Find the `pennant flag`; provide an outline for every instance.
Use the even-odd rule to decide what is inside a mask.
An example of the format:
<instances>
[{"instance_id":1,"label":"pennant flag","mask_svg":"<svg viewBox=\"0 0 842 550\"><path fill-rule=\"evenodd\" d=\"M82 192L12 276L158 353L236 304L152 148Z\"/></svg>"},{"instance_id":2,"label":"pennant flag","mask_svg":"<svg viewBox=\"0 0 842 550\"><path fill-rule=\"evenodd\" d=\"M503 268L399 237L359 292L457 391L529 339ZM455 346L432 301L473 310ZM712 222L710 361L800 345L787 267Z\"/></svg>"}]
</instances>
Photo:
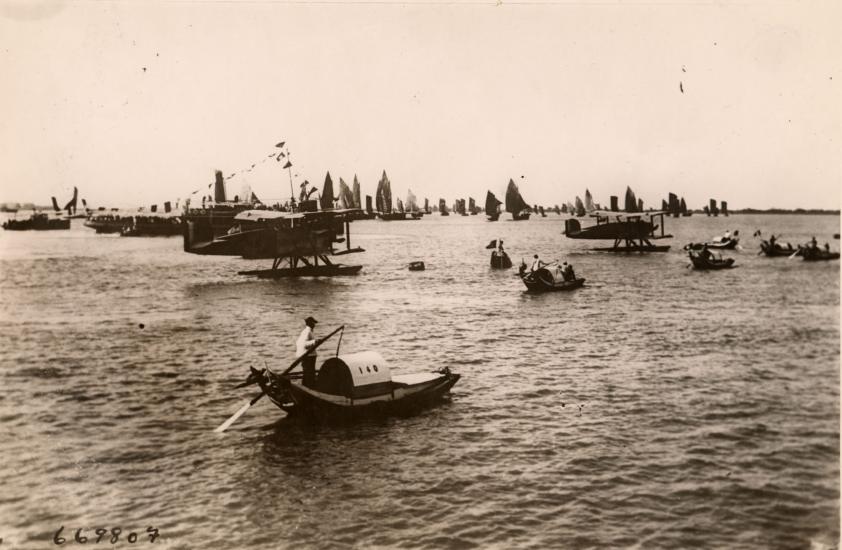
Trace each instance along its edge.
<instances>
[{"instance_id":1,"label":"pennant flag","mask_svg":"<svg viewBox=\"0 0 842 550\"><path fill-rule=\"evenodd\" d=\"M284 166L283 168L288 168L292 167L292 166L291 162L288 161Z\"/></svg>"},{"instance_id":2,"label":"pennant flag","mask_svg":"<svg viewBox=\"0 0 842 550\"><path fill-rule=\"evenodd\" d=\"M284 147L285 143L283 140L275 145L275 147L280 148Z\"/></svg>"}]
</instances>

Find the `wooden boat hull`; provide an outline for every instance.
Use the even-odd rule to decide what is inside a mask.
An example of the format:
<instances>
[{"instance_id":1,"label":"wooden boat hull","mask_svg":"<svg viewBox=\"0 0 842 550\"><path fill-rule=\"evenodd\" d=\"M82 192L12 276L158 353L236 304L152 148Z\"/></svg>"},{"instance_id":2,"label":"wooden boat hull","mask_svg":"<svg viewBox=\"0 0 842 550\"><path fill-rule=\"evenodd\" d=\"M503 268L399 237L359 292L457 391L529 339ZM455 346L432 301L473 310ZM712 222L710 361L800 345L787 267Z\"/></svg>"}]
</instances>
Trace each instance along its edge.
<instances>
[{"instance_id":1,"label":"wooden boat hull","mask_svg":"<svg viewBox=\"0 0 842 550\"><path fill-rule=\"evenodd\" d=\"M712 270L729 269L734 267L734 258L728 258L720 260L705 258L699 255L697 255L690 253L690 258L694 268L698 270Z\"/></svg>"},{"instance_id":2,"label":"wooden boat hull","mask_svg":"<svg viewBox=\"0 0 842 550\"><path fill-rule=\"evenodd\" d=\"M487 220L490 221L498 221L499 217L499 213L495 213L497 214L487 214Z\"/></svg>"},{"instance_id":3,"label":"wooden boat hull","mask_svg":"<svg viewBox=\"0 0 842 550\"><path fill-rule=\"evenodd\" d=\"M47 230L65 230L70 229L70 219L34 219L17 220L13 219L7 221L2 224L3 230L13 230L17 231L30 230L42 231Z\"/></svg>"},{"instance_id":4,"label":"wooden boat hull","mask_svg":"<svg viewBox=\"0 0 842 550\"><path fill-rule=\"evenodd\" d=\"M284 377L269 374L269 380L260 382L260 386L274 404L289 414L298 414L321 420L347 421L367 417L378 417L410 414L434 404L443 398L462 376L445 369L439 375L420 383L411 385L394 383L388 392L368 397L354 399L346 396L327 394L303 385L300 378Z\"/></svg>"},{"instance_id":5,"label":"wooden boat hull","mask_svg":"<svg viewBox=\"0 0 842 550\"><path fill-rule=\"evenodd\" d=\"M761 242L761 249L762 253L768 257L788 257L794 254L797 249L789 248L784 248L777 244L773 247L766 241Z\"/></svg>"},{"instance_id":6,"label":"wooden boat hull","mask_svg":"<svg viewBox=\"0 0 842 550\"><path fill-rule=\"evenodd\" d=\"M424 271L425 269L425 265L423 261L414 261L409 264L408 269L411 271Z\"/></svg>"},{"instance_id":7,"label":"wooden boat hull","mask_svg":"<svg viewBox=\"0 0 842 550\"><path fill-rule=\"evenodd\" d=\"M491 268L498 269L507 269L512 267L512 263L510 257L504 252L501 257L496 250L491 253L490 264Z\"/></svg>"},{"instance_id":8,"label":"wooden boat hull","mask_svg":"<svg viewBox=\"0 0 842 550\"><path fill-rule=\"evenodd\" d=\"M515 221L523 221L528 220L530 216L530 212L526 211L527 212L516 213L512 213L512 220Z\"/></svg>"},{"instance_id":9,"label":"wooden boat hull","mask_svg":"<svg viewBox=\"0 0 842 550\"><path fill-rule=\"evenodd\" d=\"M840 253L834 252L819 251L818 253L814 252L805 254L802 251L803 261L821 261L836 260L840 258Z\"/></svg>"},{"instance_id":10,"label":"wooden boat hull","mask_svg":"<svg viewBox=\"0 0 842 550\"><path fill-rule=\"evenodd\" d=\"M722 241L714 241L706 243L709 249L713 249L728 250L735 249L739 242L739 237L734 239L729 239Z\"/></svg>"},{"instance_id":11,"label":"wooden boat hull","mask_svg":"<svg viewBox=\"0 0 842 550\"><path fill-rule=\"evenodd\" d=\"M571 281L554 281L552 277L547 270L543 269L534 272L527 273L521 278L529 292L540 292L569 291L582 287L585 281L585 278L577 278Z\"/></svg>"}]
</instances>

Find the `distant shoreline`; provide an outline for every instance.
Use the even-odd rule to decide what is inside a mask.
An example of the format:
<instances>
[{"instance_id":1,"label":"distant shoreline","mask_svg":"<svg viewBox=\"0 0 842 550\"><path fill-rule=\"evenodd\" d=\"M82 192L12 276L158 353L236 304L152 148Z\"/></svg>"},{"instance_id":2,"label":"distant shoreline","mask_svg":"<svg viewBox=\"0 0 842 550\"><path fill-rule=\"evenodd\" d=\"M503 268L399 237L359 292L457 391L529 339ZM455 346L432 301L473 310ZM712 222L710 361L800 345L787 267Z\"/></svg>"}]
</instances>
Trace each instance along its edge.
<instances>
[{"instance_id":1,"label":"distant shoreline","mask_svg":"<svg viewBox=\"0 0 842 550\"><path fill-rule=\"evenodd\" d=\"M729 210L729 214L796 214L819 215L840 215L840 210L808 209L777 209L777 208L762 210L750 208L744 208L746 209L733 210Z\"/></svg>"}]
</instances>

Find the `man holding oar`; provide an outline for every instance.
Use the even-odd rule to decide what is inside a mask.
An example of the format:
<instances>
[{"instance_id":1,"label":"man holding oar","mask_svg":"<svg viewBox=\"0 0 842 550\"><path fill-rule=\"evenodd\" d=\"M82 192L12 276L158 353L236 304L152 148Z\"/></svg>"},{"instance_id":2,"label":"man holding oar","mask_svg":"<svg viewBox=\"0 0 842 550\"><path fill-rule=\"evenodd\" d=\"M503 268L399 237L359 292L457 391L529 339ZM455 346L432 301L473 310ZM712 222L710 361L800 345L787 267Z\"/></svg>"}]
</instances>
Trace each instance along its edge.
<instances>
[{"instance_id":1,"label":"man holding oar","mask_svg":"<svg viewBox=\"0 0 842 550\"><path fill-rule=\"evenodd\" d=\"M306 356L302 359L303 377L303 383L305 387L312 387L315 383L316 365L317 355L314 348L315 342L314 330L317 320L310 316L305 319L305 327L301 333L296 343L296 357Z\"/></svg>"}]
</instances>

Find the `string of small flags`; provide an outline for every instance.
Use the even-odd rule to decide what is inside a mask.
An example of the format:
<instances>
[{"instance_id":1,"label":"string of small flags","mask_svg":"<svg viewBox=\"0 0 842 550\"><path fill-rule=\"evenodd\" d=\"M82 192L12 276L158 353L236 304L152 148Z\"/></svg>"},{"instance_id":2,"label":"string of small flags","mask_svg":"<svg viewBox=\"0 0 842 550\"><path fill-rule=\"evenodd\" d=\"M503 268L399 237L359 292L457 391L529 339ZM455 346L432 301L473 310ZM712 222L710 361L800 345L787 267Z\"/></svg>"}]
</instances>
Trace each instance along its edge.
<instances>
[{"instance_id":1,"label":"string of small flags","mask_svg":"<svg viewBox=\"0 0 842 550\"><path fill-rule=\"evenodd\" d=\"M223 179L227 181L239 174L251 172L257 165L262 164L273 158L278 162L286 158L287 160L283 167L285 169L290 168L293 166L288 157L288 152L279 151L268 155L261 160L250 165L250 167L230 174ZM190 193L190 195L194 195L206 188L211 189L215 182L211 182L206 186L201 187ZM280 149L285 146L285 141L280 141L274 146Z\"/></svg>"}]
</instances>

